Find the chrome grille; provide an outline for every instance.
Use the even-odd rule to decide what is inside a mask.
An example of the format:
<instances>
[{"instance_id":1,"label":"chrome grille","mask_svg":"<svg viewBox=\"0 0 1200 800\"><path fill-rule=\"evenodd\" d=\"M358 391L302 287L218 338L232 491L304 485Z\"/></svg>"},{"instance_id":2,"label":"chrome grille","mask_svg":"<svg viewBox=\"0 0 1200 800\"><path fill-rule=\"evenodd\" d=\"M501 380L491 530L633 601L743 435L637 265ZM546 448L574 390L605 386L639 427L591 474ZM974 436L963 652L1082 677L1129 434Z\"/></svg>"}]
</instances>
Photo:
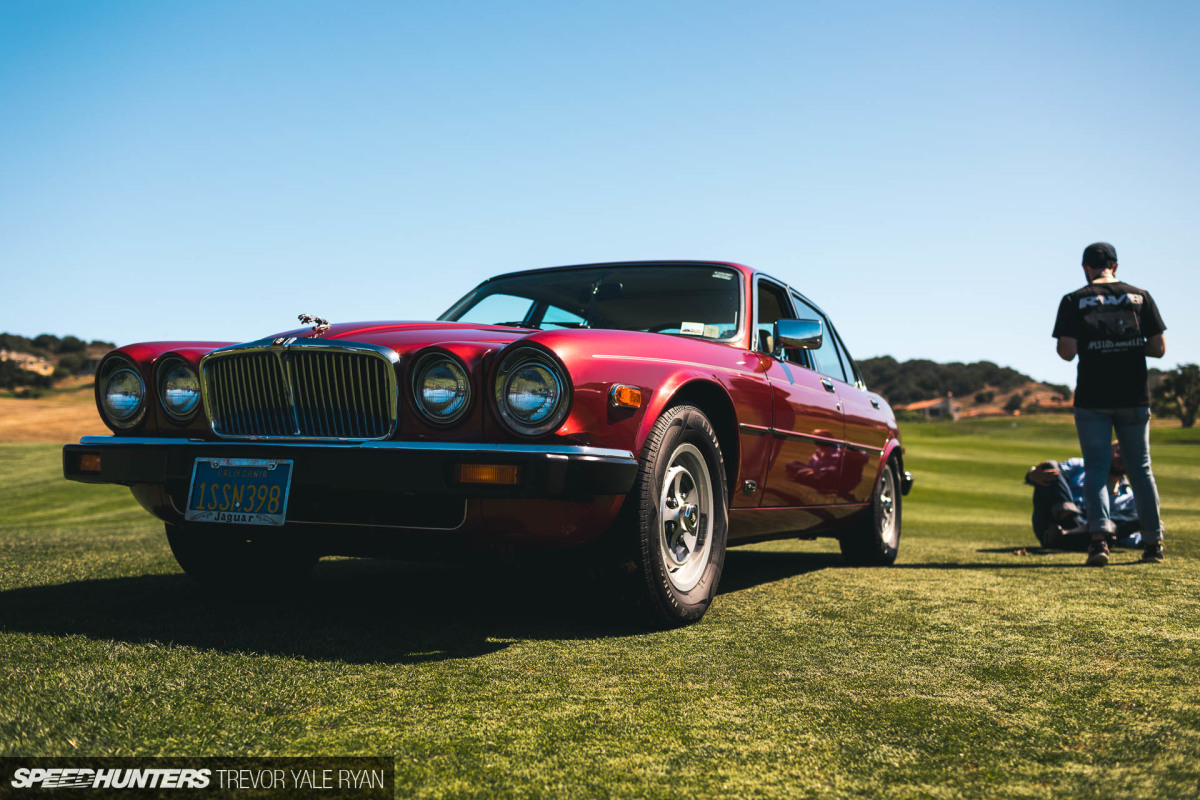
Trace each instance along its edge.
<instances>
[{"instance_id":1,"label":"chrome grille","mask_svg":"<svg viewBox=\"0 0 1200 800\"><path fill-rule=\"evenodd\" d=\"M290 408L280 361L275 354L268 351L230 355L208 362L204 367L205 381L209 387L210 414L216 433L231 436L294 436L294 416Z\"/></svg>"},{"instance_id":2,"label":"chrome grille","mask_svg":"<svg viewBox=\"0 0 1200 800\"><path fill-rule=\"evenodd\" d=\"M374 355L313 350L295 350L288 353L295 392L294 402L299 429L307 436L367 439L381 438L389 434L391 427L390 376L394 374L390 363Z\"/></svg>"},{"instance_id":3,"label":"chrome grille","mask_svg":"<svg viewBox=\"0 0 1200 800\"><path fill-rule=\"evenodd\" d=\"M213 431L223 437L303 438L364 440L388 438L396 424L396 384L393 363L385 354L370 347L322 344L220 351L205 358L202 367L204 396Z\"/></svg>"}]
</instances>

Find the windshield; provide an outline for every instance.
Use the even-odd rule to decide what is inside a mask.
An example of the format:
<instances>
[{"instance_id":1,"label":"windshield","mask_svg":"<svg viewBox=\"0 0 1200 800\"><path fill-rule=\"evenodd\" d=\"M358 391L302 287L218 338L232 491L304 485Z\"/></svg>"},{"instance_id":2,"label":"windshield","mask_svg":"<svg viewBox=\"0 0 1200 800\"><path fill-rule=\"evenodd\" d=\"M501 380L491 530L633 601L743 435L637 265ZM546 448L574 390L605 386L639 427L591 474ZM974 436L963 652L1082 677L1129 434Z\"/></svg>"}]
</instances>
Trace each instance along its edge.
<instances>
[{"instance_id":1,"label":"windshield","mask_svg":"<svg viewBox=\"0 0 1200 800\"><path fill-rule=\"evenodd\" d=\"M713 339L727 339L738 332L741 292L738 272L725 267L689 266L595 267L514 275L488 282L463 298L439 319L450 321L544 329L567 328L596 328L671 333Z\"/></svg>"}]
</instances>

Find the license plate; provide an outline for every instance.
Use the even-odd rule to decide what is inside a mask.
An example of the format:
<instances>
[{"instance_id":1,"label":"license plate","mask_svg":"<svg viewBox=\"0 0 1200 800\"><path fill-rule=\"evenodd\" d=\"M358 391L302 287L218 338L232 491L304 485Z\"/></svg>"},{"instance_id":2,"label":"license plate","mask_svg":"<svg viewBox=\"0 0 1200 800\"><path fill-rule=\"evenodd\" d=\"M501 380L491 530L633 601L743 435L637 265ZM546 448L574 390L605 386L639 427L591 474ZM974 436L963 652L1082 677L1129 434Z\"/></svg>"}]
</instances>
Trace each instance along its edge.
<instances>
[{"instance_id":1,"label":"license plate","mask_svg":"<svg viewBox=\"0 0 1200 800\"><path fill-rule=\"evenodd\" d=\"M293 461L284 460L224 458L197 458L195 462L185 517L187 521L282 526L285 520Z\"/></svg>"}]
</instances>

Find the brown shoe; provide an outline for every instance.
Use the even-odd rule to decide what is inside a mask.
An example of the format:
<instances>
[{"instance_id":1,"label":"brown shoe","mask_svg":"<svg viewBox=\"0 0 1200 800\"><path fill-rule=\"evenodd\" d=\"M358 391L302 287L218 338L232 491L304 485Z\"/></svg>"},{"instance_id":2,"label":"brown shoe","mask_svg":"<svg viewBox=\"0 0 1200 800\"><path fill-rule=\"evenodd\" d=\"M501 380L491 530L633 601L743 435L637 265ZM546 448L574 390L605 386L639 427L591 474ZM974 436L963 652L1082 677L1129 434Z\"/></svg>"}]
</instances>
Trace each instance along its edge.
<instances>
[{"instance_id":1,"label":"brown shoe","mask_svg":"<svg viewBox=\"0 0 1200 800\"><path fill-rule=\"evenodd\" d=\"M1109 558L1109 548L1105 539L1094 539L1091 543L1088 549L1088 556L1085 564L1088 566L1095 566L1102 567L1107 565Z\"/></svg>"},{"instance_id":2,"label":"brown shoe","mask_svg":"<svg viewBox=\"0 0 1200 800\"><path fill-rule=\"evenodd\" d=\"M1164 561L1164 545L1162 539L1151 542L1147 542L1144 546L1143 553L1141 559L1142 562L1151 563L1160 563Z\"/></svg>"}]
</instances>

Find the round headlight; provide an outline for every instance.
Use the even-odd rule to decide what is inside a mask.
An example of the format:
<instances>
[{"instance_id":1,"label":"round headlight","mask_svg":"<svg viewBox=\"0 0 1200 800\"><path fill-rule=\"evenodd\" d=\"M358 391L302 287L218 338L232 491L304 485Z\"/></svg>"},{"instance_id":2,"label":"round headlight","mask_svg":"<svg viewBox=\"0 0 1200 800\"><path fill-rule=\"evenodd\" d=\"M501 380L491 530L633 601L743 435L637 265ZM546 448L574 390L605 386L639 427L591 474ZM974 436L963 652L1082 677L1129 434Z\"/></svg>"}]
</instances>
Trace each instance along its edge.
<instances>
[{"instance_id":1,"label":"round headlight","mask_svg":"<svg viewBox=\"0 0 1200 800\"><path fill-rule=\"evenodd\" d=\"M110 423L119 428L130 428L138 422L144 409L145 387L140 376L130 363L115 359L107 364L102 375L100 396L102 407Z\"/></svg>"},{"instance_id":2,"label":"round headlight","mask_svg":"<svg viewBox=\"0 0 1200 800\"><path fill-rule=\"evenodd\" d=\"M194 414L200 402L201 394L199 379L195 371L187 363L180 361L169 361L160 370L159 384L161 401L165 412L176 420L186 420Z\"/></svg>"},{"instance_id":3,"label":"round headlight","mask_svg":"<svg viewBox=\"0 0 1200 800\"><path fill-rule=\"evenodd\" d=\"M470 398L469 379L466 370L458 363L447 356L431 355L418 362L414 371L413 389L417 407L430 420L439 423L447 423L459 419L468 409Z\"/></svg>"},{"instance_id":4,"label":"round headlight","mask_svg":"<svg viewBox=\"0 0 1200 800\"><path fill-rule=\"evenodd\" d=\"M527 435L536 435L555 429L566 415L566 380L561 369L553 359L540 351L526 348L512 353L502 361L496 377L496 401L498 410L505 422L517 432Z\"/></svg>"}]
</instances>

